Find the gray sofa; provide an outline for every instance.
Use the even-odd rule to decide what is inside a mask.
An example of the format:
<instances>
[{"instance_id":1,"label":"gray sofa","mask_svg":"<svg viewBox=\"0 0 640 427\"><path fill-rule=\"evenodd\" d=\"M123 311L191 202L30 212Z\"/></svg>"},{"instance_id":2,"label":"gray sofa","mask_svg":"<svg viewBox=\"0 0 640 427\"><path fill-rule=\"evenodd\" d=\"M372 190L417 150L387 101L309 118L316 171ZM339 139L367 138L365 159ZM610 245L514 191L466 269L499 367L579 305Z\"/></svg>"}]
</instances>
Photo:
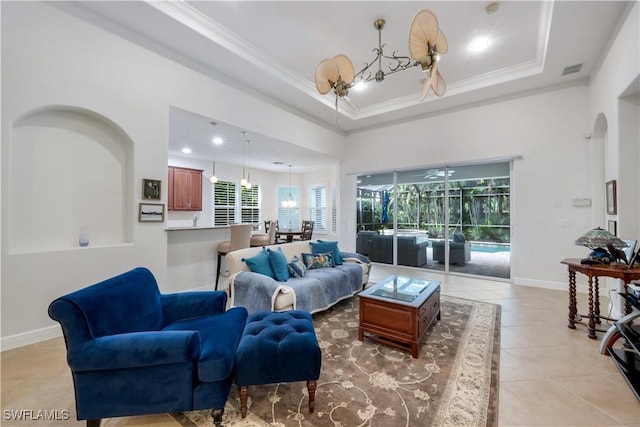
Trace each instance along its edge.
<instances>
[{"instance_id":1,"label":"gray sofa","mask_svg":"<svg viewBox=\"0 0 640 427\"><path fill-rule=\"evenodd\" d=\"M464 265L470 261L470 251L471 242L469 241L459 242L449 241L450 251L449 264ZM440 241L432 241L433 253L433 260L441 263L445 263L445 240Z\"/></svg>"},{"instance_id":2,"label":"gray sofa","mask_svg":"<svg viewBox=\"0 0 640 427\"><path fill-rule=\"evenodd\" d=\"M427 253L428 241L418 242L418 236L401 236L397 236L398 242L398 265L421 267L427 263ZM369 252L368 256L371 261L392 264L393 262L393 235L372 235L369 244Z\"/></svg>"},{"instance_id":3,"label":"gray sofa","mask_svg":"<svg viewBox=\"0 0 640 427\"><path fill-rule=\"evenodd\" d=\"M371 264L368 258L356 253L341 252L345 262L332 268L324 268L307 270L303 278L290 278L285 282L280 282L261 274L252 272L242 258L249 258L261 251L263 247L254 247L230 252L226 256L230 274L229 280L232 306L245 306L250 314L259 311L283 311L295 309L308 311L314 313L328 308L339 301L350 297L363 290L368 281ZM312 253L310 241L299 241L265 247L272 249L281 248L289 262L295 256L302 258L301 253Z\"/></svg>"}]
</instances>

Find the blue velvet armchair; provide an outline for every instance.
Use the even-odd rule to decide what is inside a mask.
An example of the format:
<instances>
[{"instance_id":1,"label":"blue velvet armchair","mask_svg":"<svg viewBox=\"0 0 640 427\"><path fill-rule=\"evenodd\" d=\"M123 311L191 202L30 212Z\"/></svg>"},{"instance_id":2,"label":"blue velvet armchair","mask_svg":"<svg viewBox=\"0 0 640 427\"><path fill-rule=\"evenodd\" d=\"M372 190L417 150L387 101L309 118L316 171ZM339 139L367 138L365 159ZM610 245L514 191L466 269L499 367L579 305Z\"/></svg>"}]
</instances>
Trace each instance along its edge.
<instances>
[{"instance_id":1,"label":"blue velvet armchair","mask_svg":"<svg viewBox=\"0 0 640 427\"><path fill-rule=\"evenodd\" d=\"M56 299L49 305L49 316L61 324L67 349L67 361L73 376L78 420L87 420L87 426L99 426L102 418L207 409L211 409L215 425L220 426L225 403L228 397L233 377L234 358L247 318L247 311L243 306L226 310L227 294L219 291L186 292L171 294L160 294L154 275L147 268L138 268Z\"/></svg>"}]
</instances>

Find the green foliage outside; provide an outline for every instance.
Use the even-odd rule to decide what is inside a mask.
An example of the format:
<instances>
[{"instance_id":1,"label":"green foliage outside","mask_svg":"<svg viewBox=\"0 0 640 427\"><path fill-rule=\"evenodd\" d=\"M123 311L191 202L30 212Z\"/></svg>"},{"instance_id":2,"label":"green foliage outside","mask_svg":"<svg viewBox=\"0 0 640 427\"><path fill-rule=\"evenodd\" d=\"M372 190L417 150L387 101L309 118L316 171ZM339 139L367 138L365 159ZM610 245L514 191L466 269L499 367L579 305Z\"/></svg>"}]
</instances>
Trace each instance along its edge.
<instances>
[{"instance_id":1,"label":"green foliage outside","mask_svg":"<svg viewBox=\"0 0 640 427\"><path fill-rule=\"evenodd\" d=\"M508 178L496 178L464 181L451 181L449 191L449 234L461 230L469 240L485 242L510 243L510 187ZM397 202L395 198L394 188L390 188L389 223L384 225L380 220L382 209L382 192L359 189L357 204L358 230L379 230L393 228L394 203L397 203L398 230L418 230L427 234L430 238L443 238L445 226L445 194L444 183L421 183L417 184L398 184Z\"/></svg>"}]
</instances>

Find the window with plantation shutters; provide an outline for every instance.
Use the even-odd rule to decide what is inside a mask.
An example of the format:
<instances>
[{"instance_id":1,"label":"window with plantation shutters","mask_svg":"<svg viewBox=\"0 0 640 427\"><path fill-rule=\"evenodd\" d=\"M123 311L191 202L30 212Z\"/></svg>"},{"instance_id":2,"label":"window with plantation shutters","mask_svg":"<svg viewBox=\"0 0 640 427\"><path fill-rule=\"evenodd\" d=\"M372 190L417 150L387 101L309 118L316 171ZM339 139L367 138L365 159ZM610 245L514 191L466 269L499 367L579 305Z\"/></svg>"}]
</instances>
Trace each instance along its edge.
<instances>
[{"instance_id":1,"label":"window with plantation shutters","mask_svg":"<svg viewBox=\"0 0 640 427\"><path fill-rule=\"evenodd\" d=\"M236 183L225 181L217 181L212 187L213 195L213 224L216 226L230 225L236 222L235 208L236 202Z\"/></svg>"},{"instance_id":2,"label":"window with plantation shutters","mask_svg":"<svg viewBox=\"0 0 640 427\"><path fill-rule=\"evenodd\" d=\"M331 230L333 233L337 233L337 186L335 182L334 182L332 186L332 217Z\"/></svg>"},{"instance_id":3,"label":"window with plantation shutters","mask_svg":"<svg viewBox=\"0 0 640 427\"><path fill-rule=\"evenodd\" d=\"M317 187L311 187L309 191L309 219L314 222L314 230L321 231L327 231L327 207L326 186L319 186Z\"/></svg>"},{"instance_id":4,"label":"window with plantation shutters","mask_svg":"<svg viewBox=\"0 0 640 427\"><path fill-rule=\"evenodd\" d=\"M260 222L259 185L254 185L249 189L241 186L241 223L251 223L256 224Z\"/></svg>"},{"instance_id":5,"label":"window with plantation shutters","mask_svg":"<svg viewBox=\"0 0 640 427\"><path fill-rule=\"evenodd\" d=\"M299 187L279 187L277 192L278 198L278 219L279 227L283 229L298 229L301 227L300 216L300 191ZM289 195L290 191L292 199L296 202L296 206L291 208L282 206L282 202L289 199Z\"/></svg>"}]
</instances>

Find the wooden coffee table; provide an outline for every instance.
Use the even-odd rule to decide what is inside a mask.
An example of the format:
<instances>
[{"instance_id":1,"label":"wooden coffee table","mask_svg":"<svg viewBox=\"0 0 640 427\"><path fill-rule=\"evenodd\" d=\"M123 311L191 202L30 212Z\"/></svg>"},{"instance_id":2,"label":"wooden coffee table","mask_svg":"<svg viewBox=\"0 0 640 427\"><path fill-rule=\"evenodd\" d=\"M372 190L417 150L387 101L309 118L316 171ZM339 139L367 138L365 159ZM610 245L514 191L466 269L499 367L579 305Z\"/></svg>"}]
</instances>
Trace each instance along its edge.
<instances>
[{"instance_id":1,"label":"wooden coffee table","mask_svg":"<svg viewBox=\"0 0 640 427\"><path fill-rule=\"evenodd\" d=\"M358 338L361 342L365 337L403 350L410 351L414 358L418 358L418 343L435 319L440 320L440 282L394 275L360 293L360 314Z\"/></svg>"}]
</instances>

